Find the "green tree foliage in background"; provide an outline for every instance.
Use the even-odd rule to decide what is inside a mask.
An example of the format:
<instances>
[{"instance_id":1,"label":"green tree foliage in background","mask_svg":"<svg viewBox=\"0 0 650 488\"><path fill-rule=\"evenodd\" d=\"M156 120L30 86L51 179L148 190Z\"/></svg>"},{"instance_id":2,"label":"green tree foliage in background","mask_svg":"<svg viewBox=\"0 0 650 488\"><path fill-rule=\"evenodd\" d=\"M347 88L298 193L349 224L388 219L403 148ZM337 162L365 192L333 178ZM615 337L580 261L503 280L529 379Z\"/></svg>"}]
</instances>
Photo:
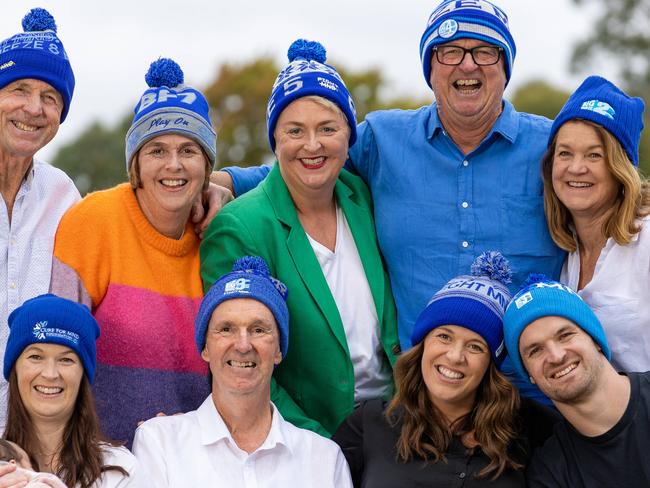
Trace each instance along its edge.
<instances>
[{"instance_id":1,"label":"green tree foliage in background","mask_svg":"<svg viewBox=\"0 0 650 488\"><path fill-rule=\"evenodd\" d=\"M243 165L256 164L273 160L273 156L268 146L266 123L266 105L274 81L280 68L271 57L262 57L243 64L224 64L219 68L215 80L203 91L211 108L211 116L218 134L217 145L219 167L230 164ZM82 194L98 189L107 188L126 180L124 157L124 138L133 116L129 112L116 127L107 128L99 124L92 125L75 140L60 150L54 159L53 164L67 172L74 180ZM415 108L428 103L432 100L416 100L408 97L394 98L381 95L386 91L386 82L380 69L348 70L333 62L345 81L356 103L358 120L362 120L369 111L385 108Z\"/></svg>"},{"instance_id":2,"label":"green tree foliage in background","mask_svg":"<svg viewBox=\"0 0 650 488\"><path fill-rule=\"evenodd\" d=\"M533 80L518 88L512 97L511 101L518 111L536 114L544 116L553 120L568 98L569 93L552 86L546 82L541 80Z\"/></svg>"},{"instance_id":3,"label":"green tree foliage in background","mask_svg":"<svg viewBox=\"0 0 650 488\"><path fill-rule=\"evenodd\" d=\"M617 69L625 91L633 95L641 97L650 105L650 0L572 0L578 5L594 4L599 7L599 15L594 24L591 34L575 46L572 54L571 67L575 72L589 74L594 62L600 63L606 62ZM645 112L645 129L642 135L640 154L640 165L646 174L650 174L650 109Z\"/></svg>"}]
</instances>

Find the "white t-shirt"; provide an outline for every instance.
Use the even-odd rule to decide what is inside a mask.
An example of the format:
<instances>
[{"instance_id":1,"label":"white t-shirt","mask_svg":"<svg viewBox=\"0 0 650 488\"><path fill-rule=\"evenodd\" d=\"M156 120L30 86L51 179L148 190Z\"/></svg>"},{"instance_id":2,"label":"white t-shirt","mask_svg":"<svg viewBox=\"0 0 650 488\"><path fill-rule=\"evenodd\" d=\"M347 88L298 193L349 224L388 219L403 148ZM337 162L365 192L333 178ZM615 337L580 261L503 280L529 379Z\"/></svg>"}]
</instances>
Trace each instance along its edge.
<instances>
[{"instance_id":1,"label":"white t-shirt","mask_svg":"<svg viewBox=\"0 0 650 488\"><path fill-rule=\"evenodd\" d=\"M300 487L351 488L352 484L347 463L339 447L334 442L310 431L298 428L285 421L273 404L272 422L270 431L264 443L254 452L249 454L238 447L215 406L210 395L197 410L181 415L154 418L147 421L136 430L133 451L149 477L149 486L157 488L194 488L198 487L257 488Z\"/></svg>"},{"instance_id":2,"label":"white t-shirt","mask_svg":"<svg viewBox=\"0 0 650 488\"><path fill-rule=\"evenodd\" d=\"M105 471L99 480L93 486L93 488L152 488L154 487L140 466L139 462L136 458L129 450L124 447L116 447L108 445L102 446L104 454L104 465L121 466L130 476L124 476L121 472L114 470Z\"/></svg>"},{"instance_id":3,"label":"white t-shirt","mask_svg":"<svg viewBox=\"0 0 650 488\"><path fill-rule=\"evenodd\" d=\"M638 221L642 224L641 230L628 245L620 246L612 238L608 239L598 258L592 280L578 293L594 311L603 325L612 354L612 364L617 371L634 372L644 372L650 370L650 215ZM564 264L560 281L569 285L572 289L577 290L580 273L580 257L578 251L570 253Z\"/></svg>"},{"instance_id":4,"label":"white t-shirt","mask_svg":"<svg viewBox=\"0 0 650 488\"><path fill-rule=\"evenodd\" d=\"M391 369L379 339L379 326L377 313L374 301L353 236L341 207L337 207L337 230L336 243L334 252L307 235L336 304L341 318L353 367L355 382L354 400L357 404L365 400L387 397L391 388Z\"/></svg>"}]
</instances>

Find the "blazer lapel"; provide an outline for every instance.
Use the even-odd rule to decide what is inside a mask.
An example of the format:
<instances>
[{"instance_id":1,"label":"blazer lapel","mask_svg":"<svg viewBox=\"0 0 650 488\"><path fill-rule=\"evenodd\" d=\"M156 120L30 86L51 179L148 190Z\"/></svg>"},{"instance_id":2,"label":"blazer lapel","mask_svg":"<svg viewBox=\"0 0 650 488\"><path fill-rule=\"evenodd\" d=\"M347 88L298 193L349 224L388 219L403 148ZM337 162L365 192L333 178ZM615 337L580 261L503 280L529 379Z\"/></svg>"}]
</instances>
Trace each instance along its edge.
<instances>
[{"instance_id":1,"label":"blazer lapel","mask_svg":"<svg viewBox=\"0 0 650 488\"><path fill-rule=\"evenodd\" d=\"M345 351L349 353L345 333L338 309L307 236L297 216L295 208L287 188L281 176L277 162L272 170L264 181L264 189L278 219L289 228L289 232L286 243L287 247L295 265L296 270L320 310L325 317L333 333Z\"/></svg>"}]
</instances>

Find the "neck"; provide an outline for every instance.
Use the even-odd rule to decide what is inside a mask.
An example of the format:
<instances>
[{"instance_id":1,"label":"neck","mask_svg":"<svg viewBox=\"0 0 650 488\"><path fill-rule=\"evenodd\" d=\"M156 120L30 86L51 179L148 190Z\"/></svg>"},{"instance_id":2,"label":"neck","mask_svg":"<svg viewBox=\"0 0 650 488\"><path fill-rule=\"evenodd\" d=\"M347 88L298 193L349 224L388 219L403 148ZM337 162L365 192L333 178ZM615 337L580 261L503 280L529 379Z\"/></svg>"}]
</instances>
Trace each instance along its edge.
<instances>
[{"instance_id":1,"label":"neck","mask_svg":"<svg viewBox=\"0 0 650 488\"><path fill-rule=\"evenodd\" d=\"M52 422L34 420L34 427L39 444L39 450L35 455L41 470L53 473L57 472L59 461L59 457L63 442L63 438L67 422L62 423L58 421Z\"/></svg>"},{"instance_id":2,"label":"neck","mask_svg":"<svg viewBox=\"0 0 650 488\"><path fill-rule=\"evenodd\" d=\"M480 117L472 116L462 116L448 113L444 104L438 104L438 114L444 128L449 136L464 154L469 154L479 146L492 129L502 111L502 107L500 104L497 110L480 114Z\"/></svg>"},{"instance_id":3,"label":"neck","mask_svg":"<svg viewBox=\"0 0 650 488\"><path fill-rule=\"evenodd\" d=\"M161 234L172 239L180 240L184 234L185 228L189 218L191 208L183 209L179 211L175 212L168 211L162 208L154 210L148 207L146 201L140 197L140 193L141 189L136 189L135 194L140 208L151 225Z\"/></svg>"},{"instance_id":4,"label":"neck","mask_svg":"<svg viewBox=\"0 0 650 488\"><path fill-rule=\"evenodd\" d=\"M566 403L554 402L556 406L565 419L579 432L583 435L590 437L601 435L610 430L622 417L629 403L630 397L630 383L629 378L618 374L611 365L603 358L605 364L597 387L585 398L570 404Z\"/></svg>"},{"instance_id":5,"label":"neck","mask_svg":"<svg viewBox=\"0 0 650 488\"><path fill-rule=\"evenodd\" d=\"M607 240L607 236L603 233L603 226L610 216L611 211L594 216L588 216L572 215L572 218L578 239L578 244L580 252L590 255L594 254L599 255Z\"/></svg>"},{"instance_id":6,"label":"neck","mask_svg":"<svg viewBox=\"0 0 650 488\"><path fill-rule=\"evenodd\" d=\"M259 393L240 395L220 395L213 388L212 397L214 404L225 423L233 439L241 450L251 453L260 447L266 439L270 430L272 421L272 408L270 402L270 392L269 388L264 395Z\"/></svg>"},{"instance_id":7,"label":"neck","mask_svg":"<svg viewBox=\"0 0 650 488\"><path fill-rule=\"evenodd\" d=\"M291 188L288 184L287 186L288 190L295 207L299 214L308 215L314 215L326 213L330 213L335 210L334 185L329 188L325 188L316 190Z\"/></svg>"},{"instance_id":8,"label":"neck","mask_svg":"<svg viewBox=\"0 0 650 488\"><path fill-rule=\"evenodd\" d=\"M0 192L7 208L8 218L11 223L12 211L16 196L21 185L28 171L31 167L33 158L3 157L0 153Z\"/></svg>"}]
</instances>

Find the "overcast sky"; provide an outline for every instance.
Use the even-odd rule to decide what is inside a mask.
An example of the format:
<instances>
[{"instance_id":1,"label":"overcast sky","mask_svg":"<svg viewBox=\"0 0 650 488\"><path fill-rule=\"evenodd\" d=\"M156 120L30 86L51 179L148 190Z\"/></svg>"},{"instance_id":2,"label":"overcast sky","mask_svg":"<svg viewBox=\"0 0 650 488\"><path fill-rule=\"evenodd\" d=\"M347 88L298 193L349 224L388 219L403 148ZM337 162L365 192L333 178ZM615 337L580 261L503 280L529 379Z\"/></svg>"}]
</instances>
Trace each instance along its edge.
<instances>
[{"instance_id":1,"label":"overcast sky","mask_svg":"<svg viewBox=\"0 0 650 488\"><path fill-rule=\"evenodd\" d=\"M286 50L293 40L302 37L320 41L328 50L328 57L349 68L379 67L383 70L395 94L408 94L420 97L431 96L422 74L418 51L420 37L430 13L439 2L423 0L319 0L187 0L183 2L162 0L113 0L106 2L87 0L40 0L36 3L2 0L2 14L0 18L0 39L22 31L21 19L31 7L47 8L56 19L59 35L71 60L76 79L76 87L69 115L55 139L38 155L46 160L52 158L60 145L73 139L89 124L96 120L112 125L128 110L132 110L145 88L144 75L151 61L161 56L174 58L184 70L186 83L203 89L213 80L221 63L245 61L267 54L286 64ZM543 78L568 90L574 89L584 76L569 76L568 63L572 44L589 33L595 11L574 7L570 0L494 0L508 14L517 52L512 79L505 96L532 78ZM611 76L598 66L592 71Z\"/></svg>"}]
</instances>

